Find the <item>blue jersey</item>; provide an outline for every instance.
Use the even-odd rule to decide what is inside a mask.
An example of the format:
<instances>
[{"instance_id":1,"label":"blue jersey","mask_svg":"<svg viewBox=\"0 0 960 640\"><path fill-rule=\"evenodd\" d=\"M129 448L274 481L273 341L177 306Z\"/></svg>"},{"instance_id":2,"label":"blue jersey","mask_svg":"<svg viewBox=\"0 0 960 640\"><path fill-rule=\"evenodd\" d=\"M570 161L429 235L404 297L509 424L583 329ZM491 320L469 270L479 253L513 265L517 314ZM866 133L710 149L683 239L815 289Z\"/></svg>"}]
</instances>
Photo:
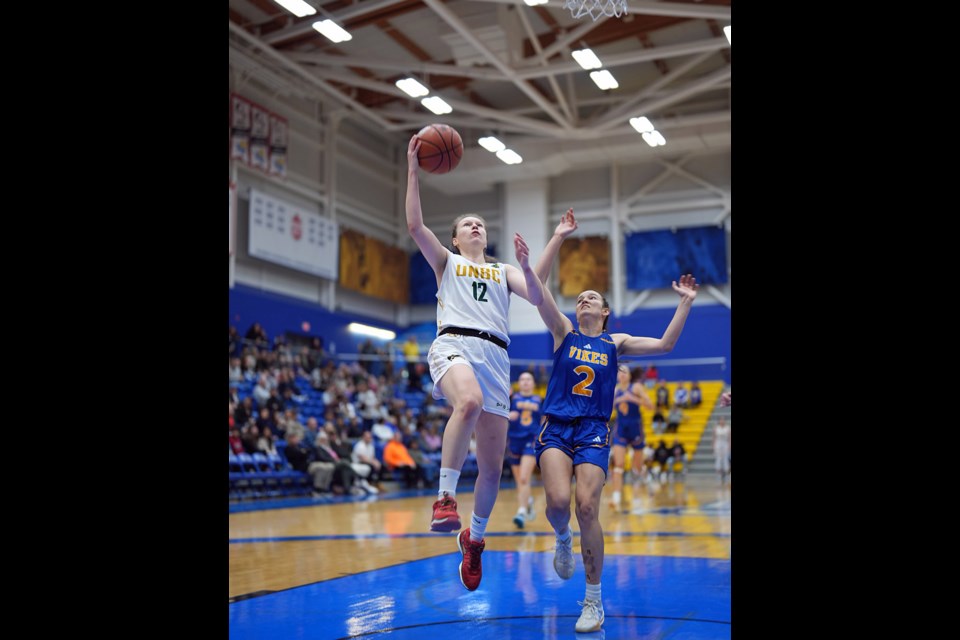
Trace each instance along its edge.
<instances>
[{"instance_id":1,"label":"blue jersey","mask_svg":"<svg viewBox=\"0 0 960 640\"><path fill-rule=\"evenodd\" d=\"M509 422L508 438L535 437L540 423L542 398L536 395L524 396L518 392L512 395L510 411L518 411L519 415L518 420ZM529 404L524 403L531 403L536 405L535 409L530 408ZM525 404L525 408L521 408L518 404Z\"/></svg>"},{"instance_id":2,"label":"blue jersey","mask_svg":"<svg viewBox=\"0 0 960 640\"><path fill-rule=\"evenodd\" d=\"M615 392L615 396L614 400L617 413L617 420L619 425L630 426L642 425L642 417L639 404L623 399L625 391L618 389Z\"/></svg>"},{"instance_id":3,"label":"blue jersey","mask_svg":"<svg viewBox=\"0 0 960 640\"><path fill-rule=\"evenodd\" d=\"M582 418L608 422L613 410L617 371L616 344L606 331L597 337L587 337L576 331L570 331L554 354L553 370L548 383L543 409L544 414L566 421Z\"/></svg>"}]
</instances>

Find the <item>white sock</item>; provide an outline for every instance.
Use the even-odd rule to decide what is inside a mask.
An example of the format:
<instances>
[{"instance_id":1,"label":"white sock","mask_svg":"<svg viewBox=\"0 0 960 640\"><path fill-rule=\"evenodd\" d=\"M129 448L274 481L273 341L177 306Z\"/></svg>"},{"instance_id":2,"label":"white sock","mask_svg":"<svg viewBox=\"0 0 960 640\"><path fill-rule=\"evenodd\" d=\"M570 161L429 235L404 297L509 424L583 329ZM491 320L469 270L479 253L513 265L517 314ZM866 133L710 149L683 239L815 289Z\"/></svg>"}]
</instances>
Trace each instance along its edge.
<instances>
[{"instance_id":1,"label":"white sock","mask_svg":"<svg viewBox=\"0 0 960 640\"><path fill-rule=\"evenodd\" d=\"M439 484L438 499L442 499L445 491L451 497L455 497L457 484L460 476L460 471L450 468L442 468L440 470L440 477Z\"/></svg>"},{"instance_id":2,"label":"white sock","mask_svg":"<svg viewBox=\"0 0 960 640\"><path fill-rule=\"evenodd\" d=\"M565 544L572 541L572 531L568 528L566 533L562 535L558 533L556 536L557 541Z\"/></svg>"},{"instance_id":3,"label":"white sock","mask_svg":"<svg viewBox=\"0 0 960 640\"><path fill-rule=\"evenodd\" d=\"M483 518L479 517L474 511L471 516L470 535L471 541L478 542L482 540L485 532L489 517Z\"/></svg>"},{"instance_id":4,"label":"white sock","mask_svg":"<svg viewBox=\"0 0 960 640\"><path fill-rule=\"evenodd\" d=\"M612 501L616 503L619 503L621 499L621 495L619 491L616 491L612 493Z\"/></svg>"},{"instance_id":5,"label":"white sock","mask_svg":"<svg viewBox=\"0 0 960 640\"><path fill-rule=\"evenodd\" d=\"M588 583L586 585L585 600L588 600L597 602L601 602L601 584L592 585Z\"/></svg>"}]
</instances>

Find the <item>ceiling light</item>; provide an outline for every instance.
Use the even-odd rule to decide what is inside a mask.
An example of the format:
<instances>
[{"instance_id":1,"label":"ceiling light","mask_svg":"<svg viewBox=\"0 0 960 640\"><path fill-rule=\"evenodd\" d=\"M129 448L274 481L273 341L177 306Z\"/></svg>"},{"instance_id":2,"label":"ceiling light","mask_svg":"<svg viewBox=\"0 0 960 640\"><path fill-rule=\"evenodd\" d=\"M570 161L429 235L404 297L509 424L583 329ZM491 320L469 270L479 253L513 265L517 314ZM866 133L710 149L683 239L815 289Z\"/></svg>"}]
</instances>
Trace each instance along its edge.
<instances>
[{"instance_id":1,"label":"ceiling light","mask_svg":"<svg viewBox=\"0 0 960 640\"><path fill-rule=\"evenodd\" d=\"M525 4L529 6L534 6L544 4L546 4L548 0L524 0Z\"/></svg>"},{"instance_id":2,"label":"ceiling light","mask_svg":"<svg viewBox=\"0 0 960 640\"><path fill-rule=\"evenodd\" d=\"M335 43L352 40L352 35L345 30L330 19L324 20L313 23L313 28Z\"/></svg>"},{"instance_id":3,"label":"ceiling light","mask_svg":"<svg viewBox=\"0 0 960 640\"><path fill-rule=\"evenodd\" d=\"M278 4L298 17L303 17L314 14L318 11L314 7L301 0L273 0Z\"/></svg>"},{"instance_id":4,"label":"ceiling light","mask_svg":"<svg viewBox=\"0 0 960 640\"><path fill-rule=\"evenodd\" d=\"M665 145L665 140L662 135L657 131L655 130L650 132L644 132L642 136L649 146L653 147Z\"/></svg>"},{"instance_id":5,"label":"ceiling light","mask_svg":"<svg viewBox=\"0 0 960 640\"><path fill-rule=\"evenodd\" d=\"M348 324L348 331L351 333L375 337L384 340L394 340L397 334L393 331L382 329L359 323L353 322Z\"/></svg>"},{"instance_id":6,"label":"ceiling light","mask_svg":"<svg viewBox=\"0 0 960 640\"><path fill-rule=\"evenodd\" d=\"M728 43L732 44L731 39L731 25L728 25L723 28L724 35L725 34L728 41Z\"/></svg>"},{"instance_id":7,"label":"ceiling light","mask_svg":"<svg viewBox=\"0 0 960 640\"><path fill-rule=\"evenodd\" d=\"M497 157L507 164L518 164L522 162L522 157L520 156L514 151L510 149L504 149L496 153Z\"/></svg>"},{"instance_id":8,"label":"ceiling light","mask_svg":"<svg viewBox=\"0 0 960 640\"><path fill-rule=\"evenodd\" d=\"M452 112L452 107L440 98L437 95L422 99L421 104L432 112L437 115L443 115Z\"/></svg>"},{"instance_id":9,"label":"ceiling light","mask_svg":"<svg viewBox=\"0 0 960 640\"><path fill-rule=\"evenodd\" d=\"M613 76L608 70L604 69L599 71L594 71L589 74L591 78L600 89L605 90L618 88L619 84Z\"/></svg>"},{"instance_id":10,"label":"ceiling light","mask_svg":"<svg viewBox=\"0 0 960 640\"><path fill-rule=\"evenodd\" d=\"M409 77L395 82L396 86L413 98L429 95L429 90L414 78Z\"/></svg>"},{"instance_id":11,"label":"ceiling light","mask_svg":"<svg viewBox=\"0 0 960 640\"><path fill-rule=\"evenodd\" d=\"M574 51L573 50L572 55L582 68L587 70L592 69L597 69L602 67L602 63L590 48L580 50Z\"/></svg>"},{"instance_id":12,"label":"ceiling light","mask_svg":"<svg viewBox=\"0 0 960 640\"><path fill-rule=\"evenodd\" d=\"M630 119L629 123L638 133L652 132L655 128L647 117L635 117Z\"/></svg>"},{"instance_id":13,"label":"ceiling light","mask_svg":"<svg viewBox=\"0 0 960 640\"><path fill-rule=\"evenodd\" d=\"M505 149L505 144L497 139L495 136L481 137L478 142L483 148L491 152L496 153Z\"/></svg>"}]
</instances>

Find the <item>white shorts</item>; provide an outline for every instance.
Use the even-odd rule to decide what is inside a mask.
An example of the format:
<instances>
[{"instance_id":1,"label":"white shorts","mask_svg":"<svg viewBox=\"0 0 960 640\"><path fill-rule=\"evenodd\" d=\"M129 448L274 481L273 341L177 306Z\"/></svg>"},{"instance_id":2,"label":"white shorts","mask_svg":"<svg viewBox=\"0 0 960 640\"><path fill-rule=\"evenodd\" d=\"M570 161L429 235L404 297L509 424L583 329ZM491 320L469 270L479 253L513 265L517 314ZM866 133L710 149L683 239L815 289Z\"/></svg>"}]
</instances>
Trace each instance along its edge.
<instances>
[{"instance_id":1,"label":"white shorts","mask_svg":"<svg viewBox=\"0 0 960 640\"><path fill-rule=\"evenodd\" d=\"M429 371L434 384L432 395L435 400L445 398L439 384L441 378L453 365L467 365L472 369L481 389L483 397L483 410L493 414L509 418L510 372L508 351L487 340L477 337L452 334L444 334L435 339L428 352Z\"/></svg>"}]
</instances>

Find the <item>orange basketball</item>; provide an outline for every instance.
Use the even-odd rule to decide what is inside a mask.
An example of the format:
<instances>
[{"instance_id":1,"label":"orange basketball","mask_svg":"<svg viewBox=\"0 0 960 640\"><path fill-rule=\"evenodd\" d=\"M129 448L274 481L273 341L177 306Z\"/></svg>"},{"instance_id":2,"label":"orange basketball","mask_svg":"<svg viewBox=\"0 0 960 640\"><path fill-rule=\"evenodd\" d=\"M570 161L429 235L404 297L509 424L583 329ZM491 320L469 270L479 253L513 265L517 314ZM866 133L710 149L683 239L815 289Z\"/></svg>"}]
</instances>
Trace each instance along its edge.
<instances>
[{"instance_id":1,"label":"orange basketball","mask_svg":"<svg viewBox=\"0 0 960 640\"><path fill-rule=\"evenodd\" d=\"M460 134L451 126L444 124L430 124L420 130L417 134L421 144L418 154L419 167L430 173L439 174L448 173L457 167L463 155L463 144Z\"/></svg>"}]
</instances>

